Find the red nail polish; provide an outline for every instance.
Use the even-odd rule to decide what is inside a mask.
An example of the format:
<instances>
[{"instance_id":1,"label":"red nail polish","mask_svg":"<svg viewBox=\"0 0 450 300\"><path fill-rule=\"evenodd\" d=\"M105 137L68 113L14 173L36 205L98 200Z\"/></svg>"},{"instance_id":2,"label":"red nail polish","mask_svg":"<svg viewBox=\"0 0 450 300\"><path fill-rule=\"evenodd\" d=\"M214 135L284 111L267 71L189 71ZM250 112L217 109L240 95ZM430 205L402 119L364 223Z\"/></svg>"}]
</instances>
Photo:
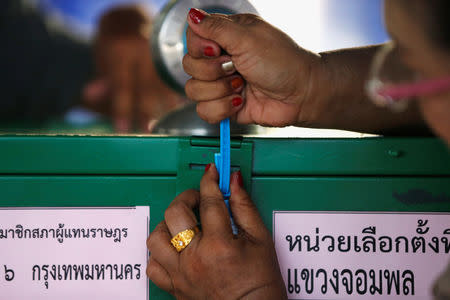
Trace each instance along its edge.
<instances>
[{"instance_id":1,"label":"red nail polish","mask_svg":"<svg viewBox=\"0 0 450 300\"><path fill-rule=\"evenodd\" d=\"M194 24L199 24L204 18L205 17L204 13L199 10L195 8L191 8L189 12L189 16Z\"/></svg>"},{"instance_id":2,"label":"red nail polish","mask_svg":"<svg viewBox=\"0 0 450 300\"><path fill-rule=\"evenodd\" d=\"M208 46L204 49L204 55L210 57L215 55L214 50L212 47Z\"/></svg>"},{"instance_id":3,"label":"red nail polish","mask_svg":"<svg viewBox=\"0 0 450 300\"><path fill-rule=\"evenodd\" d=\"M234 90L236 90L240 88L243 84L244 82L242 78L240 77L236 77L238 78L234 78L231 82L231 85Z\"/></svg>"},{"instance_id":4,"label":"red nail polish","mask_svg":"<svg viewBox=\"0 0 450 300\"><path fill-rule=\"evenodd\" d=\"M240 187L243 187L243 179L242 175L240 171L238 171L237 174L237 181Z\"/></svg>"},{"instance_id":5,"label":"red nail polish","mask_svg":"<svg viewBox=\"0 0 450 300\"><path fill-rule=\"evenodd\" d=\"M205 174L210 168L211 166L211 162L209 165L208 163L205 167L205 172L204 170Z\"/></svg>"},{"instance_id":6,"label":"red nail polish","mask_svg":"<svg viewBox=\"0 0 450 300\"><path fill-rule=\"evenodd\" d=\"M241 97L236 97L232 99L232 104L235 108L236 107L242 104L243 101Z\"/></svg>"}]
</instances>

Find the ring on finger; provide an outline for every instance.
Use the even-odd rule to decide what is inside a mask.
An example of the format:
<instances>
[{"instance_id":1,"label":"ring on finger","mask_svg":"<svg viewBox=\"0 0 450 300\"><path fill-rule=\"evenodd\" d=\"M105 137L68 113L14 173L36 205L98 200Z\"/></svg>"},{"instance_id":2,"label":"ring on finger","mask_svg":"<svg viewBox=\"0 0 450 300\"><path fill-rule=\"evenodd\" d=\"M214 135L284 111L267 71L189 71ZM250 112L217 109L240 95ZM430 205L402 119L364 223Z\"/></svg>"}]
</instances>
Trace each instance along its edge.
<instances>
[{"instance_id":1,"label":"ring on finger","mask_svg":"<svg viewBox=\"0 0 450 300\"><path fill-rule=\"evenodd\" d=\"M221 64L222 70L226 73L230 73L235 71L234 63L230 60L230 61L225 62Z\"/></svg>"},{"instance_id":2,"label":"ring on finger","mask_svg":"<svg viewBox=\"0 0 450 300\"><path fill-rule=\"evenodd\" d=\"M190 243L194 237L199 231L199 229L196 225L194 228L184 230L178 233L174 236L172 237L171 242L174 247L177 251L178 252L180 252L186 248Z\"/></svg>"}]
</instances>

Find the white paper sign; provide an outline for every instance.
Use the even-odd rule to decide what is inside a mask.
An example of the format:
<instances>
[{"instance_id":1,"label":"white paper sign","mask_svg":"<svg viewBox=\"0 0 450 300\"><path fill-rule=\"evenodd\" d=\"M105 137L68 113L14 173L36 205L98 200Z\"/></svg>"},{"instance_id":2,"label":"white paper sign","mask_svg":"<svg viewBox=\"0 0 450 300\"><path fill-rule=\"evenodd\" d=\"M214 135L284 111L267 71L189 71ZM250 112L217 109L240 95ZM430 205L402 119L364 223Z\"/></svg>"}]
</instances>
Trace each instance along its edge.
<instances>
[{"instance_id":1,"label":"white paper sign","mask_svg":"<svg viewBox=\"0 0 450 300\"><path fill-rule=\"evenodd\" d=\"M423 300L432 299L431 292L432 284L450 261L450 214L414 213L315 212L273 212L273 234L281 270L285 281L290 299L418 299Z\"/></svg>"},{"instance_id":2,"label":"white paper sign","mask_svg":"<svg viewBox=\"0 0 450 300\"><path fill-rule=\"evenodd\" d=\"M0 299L17 300L31 299L35 300L46 299L78 300L82 299L113 300L117 299L144 300L148 299L148 281L145 273L148 255L146 247L146 239L149 233L149 206L138 207L80 208L0 208Z\"/></svg>"}]
</instances>

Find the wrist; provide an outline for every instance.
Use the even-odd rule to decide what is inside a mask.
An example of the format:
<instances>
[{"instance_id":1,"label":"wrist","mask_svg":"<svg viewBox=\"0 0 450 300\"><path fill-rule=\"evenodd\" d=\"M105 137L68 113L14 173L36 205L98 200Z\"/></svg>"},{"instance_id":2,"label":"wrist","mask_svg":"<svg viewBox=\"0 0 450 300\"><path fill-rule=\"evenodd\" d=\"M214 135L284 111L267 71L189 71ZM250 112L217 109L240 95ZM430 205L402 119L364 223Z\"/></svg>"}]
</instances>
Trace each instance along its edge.
<instances>
[{"instance_id":1,"label":"wrist","mask_svg":"<svg viewBox=\"0 0 450 300\"><path fill-rule=\"evenodd\" d=\"M334 86L332 73L327 57L320 54L312 54L314 57L307 66L303 65L300 72L306 72L303 70L307 69L308 71L307 77L303 76L299 76L300 80L298 84L300 87L304 87L305 91L299 100L300 108L296 126L317 128L324 127L324 115L329 107L328 101L334 92Z\"/></svg>"},{"instance_id":2,"label":"wrist","mask_svg":"<svg viewBox=\"0 0 450 300\"><path fill-rule=\"evenodd\" d=\"M371 61L379 46L343 49L320 53L320 62L312 75L312 91L310 95L309 103L312 108L302 113L310 115L302 117L309 121L309 126L320 128L329 128L373 132L373 127L379 120L378 113L380 110L376 108L368 101L364 87L364 84L367 78ZM302 119L298 119L301 126Z\"/></svg>"}]
</instances>

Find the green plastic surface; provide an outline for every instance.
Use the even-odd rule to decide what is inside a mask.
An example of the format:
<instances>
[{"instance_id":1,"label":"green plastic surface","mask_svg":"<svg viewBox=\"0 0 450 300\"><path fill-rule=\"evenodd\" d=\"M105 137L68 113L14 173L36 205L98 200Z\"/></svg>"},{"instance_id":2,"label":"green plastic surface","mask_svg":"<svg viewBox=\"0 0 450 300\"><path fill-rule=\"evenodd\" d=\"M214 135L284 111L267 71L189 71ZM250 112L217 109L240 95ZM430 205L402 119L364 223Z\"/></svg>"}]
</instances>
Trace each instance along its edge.
<instances>
[{"instance_id":1,"label":"green plastic surface","mask_svg":"<svg viewBox=\"0 0 450 300\"><path fill-rule=\"evenodd\" d=\"M272 230L272 215L274 210L337 211L398 211L421 212L450 212L450 155L445 145L436 139L426 138L307 139L273 139L244 138L232 140L232 165L243 172L245 184L262 215L266 225ZM0 206L124 206L151 205L150 230L163 219L164 211L176 194L187 188L197 188L205 164L212 162L214 153L219 151L219 140L206 138L58 136L0 136ZM171 297L151 284L150 299L171 299Z\"/></svg>"},{"instance_id":2,"label":"green plastic surface","mask_svg":"<svg viewBox=\"0 0 450 300\"><path fill-rule=\"evenodd\" d=\"M220 152L220 145L219 141L205 138L183 138L179 140L178 158L177 179L177 194L189 188L199 188L199 177L204 173L205 165L214 161L214 154ZM243 177L244 185L250 189L251 185L252 163L252 149L253 143L249 141L232 140L231 145L231 171L240 170Z\"/></svg>"}]
</instances>

